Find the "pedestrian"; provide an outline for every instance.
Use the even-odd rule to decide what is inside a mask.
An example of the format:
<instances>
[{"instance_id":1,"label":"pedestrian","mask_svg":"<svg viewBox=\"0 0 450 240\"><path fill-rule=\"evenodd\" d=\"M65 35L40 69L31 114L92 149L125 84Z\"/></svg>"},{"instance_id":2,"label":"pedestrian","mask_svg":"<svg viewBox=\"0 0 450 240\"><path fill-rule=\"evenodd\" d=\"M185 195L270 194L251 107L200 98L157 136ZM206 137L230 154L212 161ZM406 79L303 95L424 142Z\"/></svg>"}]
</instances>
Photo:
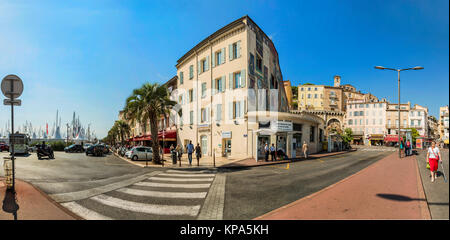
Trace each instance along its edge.
<instances>
[{"instance_id":1,"label":"pedestrian","mask_svg":"<svg viewBox=\"0 0 450 240\"><path fill-rule=\"evenodd\" d=\"M276 154L275 148L273 143L270 148L270 152L272 160L273 162L275 158L275 152Z\"/></svg>"},{"instance_id":2,"label":"pedestrian","mask_svg":"<svg viewBox=\"0 0 450 240\"><path fill-rule=\"evenodd\" d=\"M183 152L183 148L178 144L175 150L177 154L178 160L179 161L181 161L182 154Z\"/></svg>"},{"instance_id":3,"label":"pedestrian","mask_svg":"<svg viewBox=\"0 0 450 240\"><path fill-rule=\"evenodd\" d=\"M264 148L265 158L266 163L267 162L269 157L269 148L268 143L266 143Z\"/></svg>"},{"instance_id":4,"label":"pedestrian","mask_svg":"<svg viewBox=\"0 0 450 240\"><path fill-rule=\"evenodd\" d=\"M194 151L194 144L193 146L192 142L191 140L187 146L187 150L188 154L189 165L193 164L192 163L192 155Z\"/></svg>"},{"instance_id":5,"label":"pedestrian","mask_svg":"<svg viewBox=\"0 0 450 240\"><path fill-rule=\"evenodd\" d=\"M306 141L304 141L302 148L302 150L304 154L305 160L307 158L308 144L307 146Z\"/></svg>"},{"instance_id":6,"label":"pedestrian","mask_svg":"<svg viewBox=\"0 0 450 240\"><path fill-rule=\"evenodd\" d=\"M438 147L437 147L435 142L433 141L431 146L432 147L428 148L427 157L428 162L430 166L431 180L431 182L434 182L436 177L437 177L438 162L439 160L442 165L442 160L440 152Z\"/></svg>"},{"instance_id":7,"label":"pedestrian","mask_svg":"<svg viewBox=\"0 0 450 240\"><path fill-rule=\"evenodd\" d=\"M199 162L201 157L202 152L201 154L201 148L199 144L199 142L195 148L195 150L197 161L197 166L199 166Z\"/></svg>"},{"instance_id":8,"label":"pedestrian","mask_svg":"<svg viewBox=\"0 0 450 240\"><path fill-rule=\"evenodd\" d=\"M406 156L410 156L411 154L411 144L409 140L407 140L406 145Z\"/></svg>"}]
</instances>

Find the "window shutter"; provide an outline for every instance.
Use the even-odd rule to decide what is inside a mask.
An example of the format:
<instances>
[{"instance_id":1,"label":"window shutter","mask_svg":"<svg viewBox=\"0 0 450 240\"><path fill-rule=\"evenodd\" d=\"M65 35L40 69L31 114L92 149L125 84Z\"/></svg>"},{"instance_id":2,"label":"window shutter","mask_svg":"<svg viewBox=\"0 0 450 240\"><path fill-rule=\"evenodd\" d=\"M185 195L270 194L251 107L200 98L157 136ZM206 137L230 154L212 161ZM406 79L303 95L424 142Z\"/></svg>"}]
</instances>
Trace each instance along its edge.
<instances>
[{"instance_id":1,"label":"window shutter","mask_svg":"<svg viewBox=\"0 0 450 240\"><path fill-rule=\"evenodd\" d=\"M214 53L212 56L212 67L215 67L216 54Z\"/></svg>"},{"instance_id":2,"label":"window shutter","mask_svg":"<svg viewBox=\"0 0 450 240\"><path fill-rule=\"evenodd\" d=\"M225 63L225 52L226 48L222 48L222 52L221 50L222 54L222 61L221 62L222 64Z\"/></svg>"},{"instance_id":3,"label":"window shutter","mask_svg":"<svg viewBox=\"0 0 450 240\"><path fill-rule=\"evenodd\" d=\"M209 115L211 115L210 111L210 107L207 107L207 113L206 111L207 120L208 124L210 121L211 116Z\"/></svg>"},{"instance_id":4,"label":"window shutter","mask_svg":"<svg viewBox=\"0 0 450 240\"><path fill-rule=\"evenodd\" d=\"M213 96L216 92L216 81L214 78L212 81L212 94Z\"/></svg>"},{"instance_id":5,"label":"window shutter","mask_svg":"<svg viewBox=\"0 0 450 240\"><path fill-rule=\"evenodd\" d=\"M246 71L244 68L241 72L241 80L240 87L243 88L246 86Z\"/></svg>"},{"instance_id":6,"label":"window shutter","mask_svg":"<svg viewBox=\"0 0 450 240\"><path fill-rule=\"evenodd\" d=\"M224 92L226 87L226 76L222 76L222 85L221 92Z\"/></svg>"},{"instance_id":7,"label":"window shutter","mask_svg":"<svg viewBox=\"0 0 450 240\"><path fill-rule=\"evenodd\" d=\"M192 97L193 101L196 101L197 98L196 89L195 87L193 90L193 99Z\"/></svg>"},{"instance_id":8,"label":"window shutter","mask_svg":"<svg viewBox=\"0 0 450 240\"><path fill-rule=\"evenodd\" d=\"M233 89L233 73L230 73L229 76L229 89Z\"/></svg>"},{"instance_id":9,"label":"window shutter","mask_svg":"<svg viewBox=\"0 0 450 240\"><path fill-rule=\"evenodd\" d=\"M210 62L210 58L209 54L206 58L206 67L205 71L208 71L209 70Z\"/></svg>"},{"instance_id":10,"label":"window shutter","mask_svg":"<svg viewBox=\"0 0 450 240\"><path fill-rule=\"evenodd\" d=\"M233 60L233 47L232 46L234 45L230 44L229 45L229 59L230 61Z\"/></svg>"},{"instance_id":11,"label":"window shutter","mask_svg":"<svg viewBox=\"0 0 450 240\"><path fill-rule=\"evenodd\" d=\"M220 121L221 119L221 104L217 104L216 107L216 121Z\"/></svg>"},{"instance_id":12,"label":"window shutter","mask_svg":"<svg viewBox=\"0 0 450 240\"><path fill-rule=\"evenodd\" d=\"M245 113L244 109L244 105L245 101L241 101L240 104L240 117L243 118L244 116L244 111Z\"/></svg>"},{"instance_id":13,"label":"window shutter","mask_svg":"<svg viewBox=\"0 0 450 240\"><path fill-rule=\"evenodd\" d=\"M232 120L233 118L233 102L230 102L229 105L229 114L228 117L229 115L229 120Z\"/></svg>"},{"instance_id":14,"label":"window shutter","mask_svg":"<svg viewBox=\"0 0 450 240\"><path fill-rule=\"evenodd\" d=\"M202 111L200 110L201 111L197 110L197 120L195 121L197 124L201 123L201 117Z\"/></svg>"},{"instance_id":15,"label":"window shutter","mask_svg":"<svg viewBox=\"0 0 450 240\"><path fill-rule=\"evenodd\" d=\"M241 43L240 39L237 43L237 57L238 59L241 55Z\"/></svg>"},{"instance_id":16,"label":"window shutter","mask_svg":"<svg viewBox=\"0 0 450 240\"><path fill-rule=\"evenodd\" d=\"M200 66L201 62L202 61L198 61L197 70L197 74L199 75L201 71L200 72L201 68L201 64Z\"/></svg>"}]
</instances>

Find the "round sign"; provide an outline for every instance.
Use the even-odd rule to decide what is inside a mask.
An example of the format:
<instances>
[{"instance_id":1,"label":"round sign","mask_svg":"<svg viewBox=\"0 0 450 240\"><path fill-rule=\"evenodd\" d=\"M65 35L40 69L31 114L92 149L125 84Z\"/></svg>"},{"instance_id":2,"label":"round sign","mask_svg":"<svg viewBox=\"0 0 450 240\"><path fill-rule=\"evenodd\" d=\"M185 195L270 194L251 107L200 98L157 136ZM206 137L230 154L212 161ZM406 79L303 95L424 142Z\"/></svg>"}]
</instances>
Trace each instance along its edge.
<instances>
[{"instance_id":1,"label":"round sign","mask_svg":"<svg viewBox=\"0 0 450 240\"><path fill-rule=\"evenodd\" d=\"M17 98L22 94L23 90L23 83L21 79L17 76L12 74L5 77L4 77L1 83L1 90L4 95L8 98L13 99Z\"/></svg>"}]
</instances>

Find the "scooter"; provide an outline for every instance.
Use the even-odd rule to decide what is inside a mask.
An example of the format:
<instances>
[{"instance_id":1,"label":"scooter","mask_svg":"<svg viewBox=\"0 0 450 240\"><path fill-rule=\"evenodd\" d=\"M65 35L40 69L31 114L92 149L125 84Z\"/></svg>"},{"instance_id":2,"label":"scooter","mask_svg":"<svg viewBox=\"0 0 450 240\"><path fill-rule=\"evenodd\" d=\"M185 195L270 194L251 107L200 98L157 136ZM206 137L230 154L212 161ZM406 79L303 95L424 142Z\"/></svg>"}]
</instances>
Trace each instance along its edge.
<instances>
[{"instance_id":1,"label":"scooter","mask_svg":"<svg viewBox=\"0 0 450 240\"><path fill-rule=\"evenodd\" d=\"M37 145L37 150L36 150L39 161L40 159L41 161L42 157L48 157L48 159L54 159L54 153L51 147L52 146L45 145L43 148L41 145Z\"/></svg>"}]
</instances>

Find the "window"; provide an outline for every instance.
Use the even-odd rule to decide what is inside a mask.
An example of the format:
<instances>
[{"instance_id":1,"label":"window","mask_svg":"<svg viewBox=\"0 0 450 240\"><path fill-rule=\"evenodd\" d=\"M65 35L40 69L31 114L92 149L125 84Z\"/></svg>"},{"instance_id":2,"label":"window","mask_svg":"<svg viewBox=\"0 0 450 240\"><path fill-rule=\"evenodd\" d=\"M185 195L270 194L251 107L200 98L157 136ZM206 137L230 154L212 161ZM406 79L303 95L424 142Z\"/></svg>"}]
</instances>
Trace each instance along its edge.
<instances>
[{"instance_id":1,"label":"window","mask_svg":"<svg viewBox=\"0 0 450 240\"><path fill-rule=\"evenodd\" d=\"M315 128L316 127L312 126L310 128L310 142L314 142L315 140Z\"/></svg>"},{"instance_id":2,"label":"window","mask_svg":"<svg viewBox=\"0 0 450 240\"><path fill-rule=\"evenodd\" d=\"M193 65L190 65L189 70L189 79L193 79L194 74L193 71Z\"/></svg>"},{"instance_id":3,"label":"window","mask_svg":"<svg viewBox=\"0 0 450 240\"><path fill-rule=\"evenodd\" d=\"M352 112L349 112L349 116L351 117L352 116Z\"/></svg>"},{"instance_id":4,"label":"window","mask_svg":"<svg viewBox=\"0 0 450 240\"><path fill-rule=\"evenodd\" d=\"M190 111L190 125L193 125L194 119L194 112L192 111Z\"/></svg>"},{"instance_id":5,"label":"window","mask_svg":"<svg viewBox=\"0 0 450 240\"><path fill-rule=\"evenodd\" d=\"M348 119L348 124L351 125L353 125L353 120L351 118L349 121Z\"/></svg>"},{"instance_id":6,"label":"window","mask_svg":"<svg viewBox=\"0 0 450 240\"><path fill-rule=\"evenodd\" d=\"M366 108L369 108L369 106L370 105L366 104Z\"/></svg>"},{"instance_id":7,"label":"window","mask_svg":"<svg viewBox=\"0 0 450 240\"><path fill-rule=\"evenodd\" d=\"M350 104L349 107L349 109L352 109L352 104Z\"/></svg>"},{"instance_id":8,"label":"window","mask_svg":"<svg viewBox=\"0 0 450 240\"><path fill-rule=\"evenodd\" d=\"M403 125L406 126L407 125L407 121L405 120L403 120Z\"/></svg>"},{"instance_id":9,"label":"window","mask_svg":"<svg viewBox=\"0 0 450 240\"><path fill-rule=\"evenodd\" d=\"M243 118L244 116L244 110L245 102L243 101L238 101L230 103L230 110L229 108L230 119Z\"/></svg>"},{"instance_id":10,"label":"window","mask_svg":"<svg viewBox=\"0 0 450 240\"><path fill-rule=\"evenodd\" d=\"M180 84L183 84L184 80L184 77L183 72L180 72Z\"/></svg>"},{"instance_id":11,"label":"window","mask_svg":"<svg viewBox=\"0 0 450 240\"><path fill-rule=\"evenodd\" d=\"M360 111L359 114L359 116L364 116L364 111Z\"/></svg>"},{"instance_id":12,"label":"window","mask_svg":"<svg viewBox=\"0 0 450 240\"><path fill-rule=\"evenodd\" d=\"M229 88L232 89L241 88L245 87L246 83L245 76L245 69L241 70L243 71L231 73L229 75Z\"/></svg>"},{"instance_id":13,"label":"window","mask_svg":"<svg viewBox=\"0 0 450 240\"><path fill-rule=\"evenodd\" d=\"M235 73L234 74L234 88L237 89L235 88L240 88L241 73L239 72Z\"/></svg>"},{"instance_id":14,"label":"window","mask_svg":"<svg viewBox=\"0 0 450 240\"><path fill-rule=\"evenodd\" d=\"M368 125L368 119L366 119L366 125Z\"/></svg>"},{"instance_id":15,"label":"window","mask_svg":"<svg viewBox=\"0 0 450 240\"><path fill-rule=\"evenodd\" d=\"M217 104L216 107L216 121L221 121L222 119L222 104Z\"/></svg>"},{"instance_id":16,"label":"window","mask_svg":"<svg viewBox=\"0 0 450 240\"><path fill-rule=\"evenodd\" d=\"M189 102L193 102L193 96L194 98L193 93L193 89L190 89L189 92Z\"/></svg>"},{"instance_id":17,"label":"window","mask_svg":"<svg viewBox=\"0 0 450 240\"><path fill-rule=\"evenodd\" d=\"M323 94L320 94L320 98L323 99Z\"/></svg>"},{"instance_id":18,"label":"window","mask_svg":"<svg viewBox=\"0 0 450 240\"><path fill-rule=\"evenodd\" d=\"M311 94L308 94L308 99L312 98L311 97Z\"/></svg>"},{"instance_id":19,"label":"window","mask_svg":"<svg viewBox=\"0 0 450 240\"><path fill-rule=\"evenodd\" d=\"M229 45L229 59L230 61L234 59L239 58L241 54L240 55L241 49L241 41L238 41L234 43Z\"/></svg>"},{"instance_id":20,"label":"window","mask_svg":"<svg viewBox=\"0 0 450 240\"><path fill-rule=\"evenodd\" d=\"M421 112L419 112L421 111L417 112L418 116L421 116Z\"/></svg>"},{"instance_id":21,"label":"window","mask_svg":"<svg viewBox=\"0 0 450 240\"><path fill-rule=\"evenodd\" d=\"M420 126L421 126L421 120L417 120L417 125Z\"/></svg>"},{"instance_id":22,"label":"window","mask_svg":"<svg viewBox=\"0 0 450 240\"><path fill-rule=\"evenodd\" d=\"M304 88L302 86L301 91L304 91Z\"/></svg>"},{"instance_id":23,"label":"window","mask_svg":"<svg viewBox=\"0 0 450 240\"><path fill-rule=\"evenodd\" d=\"M224 92L225 88L225 76L220 77L222 78L218 78L214 80L213 88L214 90L214 94L218 92Z\"/></svg>"},{"instance_id":24,"label":"window","mask_svg":"<svg viewBox=\"0 0 450 240\"><path fill-rule=\"evenodd\" d=\"M223 56L222 51L220 51L216 53L216 57L215 60L217 64L215 65L219 65L222 64L222 60Z\"/></svg>"},{"instance_id":25,"label":"window","mask_svg":"<svg viewBox=\"0 0 450 240\"><path fill-rule=\"evenodd\" d=\"M202 92L201 95L202 93L201 97L204 98L206 97L206 83L202 83L201 88L202 86Z\"/></svg>"},{"instance_id":26,"label":"window","mask_svg":"<svg viewBox=\"0 0 450 240\"><path fill-rule=\"evenodd\" d=\"M209 108L202 108L201 111L201 123L209 122Z\"/></svg>"},{"instance_id":27,"label":"window","mask_svg":"<svg viewBox=\"0 0 450 240\"><path fill-rule=\"evenodd\" d=\"M180 109L178 113L179 115L179 120L180 126L183 126L183 120L182 109Z\"/></svg>"},{"instance_id":28,"label":"window","mask_svg":"<svg viewBox=\"0 0 450 240\"><path fill-rule=\"evenodd\" d=\"M263 62L262 64L262 60L257 54L256 59L256 70L260 72L262 72L262 68Z\"/></svg>"},{"instance_id":29,"label":"window","mask_svg":"<svg viewBox=\"0 0 450 240\"><path fill-rule=\"evenodd\" d=\"M360 104L359 108L360 106L360 108L364 108L364 104Z\"/></svg>"},{"instance_id":30,"label":"window","mask_svg":"<svg viewBox=\"0 0 450 240\"><path fill-rule=\"evenodd\" d=\"M313 90L317 91L319 89L316 88Z\"/></svg>"},{"instance_id":31,"label":"window","mask_svg":"<svg viewBox=\"0 0 450 240\"><path fill-rule=\"evenodd\" d=\"M314 93L314 97L316 100L318 95L316 93L315 95Z\"/></svg>"},{"instance_id":32,"label":"window","mask_svg":"<svg viewBox=\"0 0 450 240\"><path fill-rule=\"evenodd\" d=\"M410 123L411 126L414 126L414 120L411 120Z\"/></svg>"},{"instance_id":33,"label":"window","mask_svg":"<svg viewBox=\"0 0 450 240\"><path fill-rule=\"evenodd\" d=\"M391 120L389 118L388 123L389 127L391 124Z\"/></svg>"},{"instance_id":34,"label":"window","mask_svg":"<svg viewBox=\"0 0 450 240\"><path fill-rule=\"evenodd\" d=\"M304 94L301 94L301 99L304 99Z\"/></svg>"},{"instance_id":35,"label":"window","mask_svg":"<svg viewBox=\"0 0 450 240\"><path fill-rule=\"evenodd\" d=\"M359 112L357 111L355 111L354 114L354 116L359 116Z\"/></svg>"},{"instance_id":36,"label":"window","mask_svg":"<svg viewBox=\"0 0 450 240\"><path fill-rule=\"evenodd\" d=\"M363 125L362 119L360 119L360 123L358 124Z\"/></svg>"},{"instance_id":37,"label":"window","mask_svg":"<svg viewBox=\"0 0 450 240\"><path fill-rule=\"evenodd\" d=\"M311 89L312 88L308 87L308 91L311 91Z\"/></svg>"},{"instance_id":38,"label":"window","mask_svg":"<svg viewBox=\"0 0 450 240\"><path fill-rule=\"evenodd\" d=\"M207 70L207 66L206 62L207 63L206 59L202 59L201 61L200 59L200 73L202 73L206 71Z\"/></svg>"},{"instance_id":39,"label":"window","mask_svg":"<svg viewBox=\"0 0 450 240\"><path fill-rule=\"evenodd\" d=\"M180 105L184 104L183 100L183 96L181 93L179 96L179 103Z\"/></svg>"}]
</instances>

